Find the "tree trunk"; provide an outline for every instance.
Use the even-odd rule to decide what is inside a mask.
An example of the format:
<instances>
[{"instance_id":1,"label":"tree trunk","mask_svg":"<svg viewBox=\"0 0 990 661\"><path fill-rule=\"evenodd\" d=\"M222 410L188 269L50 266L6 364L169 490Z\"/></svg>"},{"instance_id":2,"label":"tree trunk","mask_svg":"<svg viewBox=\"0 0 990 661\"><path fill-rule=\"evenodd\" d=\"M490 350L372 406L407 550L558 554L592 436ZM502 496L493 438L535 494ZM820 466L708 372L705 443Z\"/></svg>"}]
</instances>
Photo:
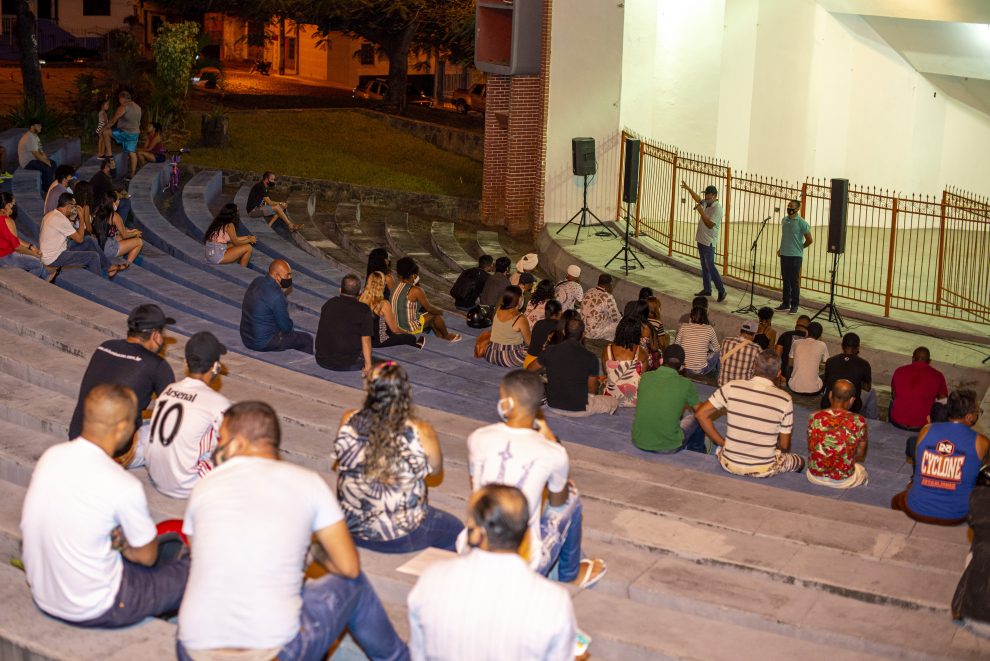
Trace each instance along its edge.
<instances>
[{"instance_id":1,"label":"tree trunk","mask_svg":"<svg viewBox=\"0 0 990 661\"><path fill-rule=\"evenodd\" d=\"M279 23L279 52L278 75L285 75L286 42L285 18L280 16Z\"/></svg>"},{"instance_id":2,"label":"tree trunk","mask_svg":"<svg viewBox=\"0 0 990 661\"><path fill-rule=\"evenodd\" d=\"M397 109L398 114L404 114L407 105L408 63L412 41L418 28L418 20L412 20L403 32L394 39L382 44L389 61L388 83L389 87L387 96L384 101L386 105Z\"/></svg>"},{"instance_id":3,"label":"tree trunk","mask_svg":"<svg viewBox=\"0 0 990 661\"><path fill-rule=\"evenodd\" d=\"M32 102L39 108L46 105L42 74L40 68L37 35L37 20L29 5L27 0L18 0L17 5L18 10L17 15L16 35L20 58L25 100Z\"/></svg>"}]
</instances>

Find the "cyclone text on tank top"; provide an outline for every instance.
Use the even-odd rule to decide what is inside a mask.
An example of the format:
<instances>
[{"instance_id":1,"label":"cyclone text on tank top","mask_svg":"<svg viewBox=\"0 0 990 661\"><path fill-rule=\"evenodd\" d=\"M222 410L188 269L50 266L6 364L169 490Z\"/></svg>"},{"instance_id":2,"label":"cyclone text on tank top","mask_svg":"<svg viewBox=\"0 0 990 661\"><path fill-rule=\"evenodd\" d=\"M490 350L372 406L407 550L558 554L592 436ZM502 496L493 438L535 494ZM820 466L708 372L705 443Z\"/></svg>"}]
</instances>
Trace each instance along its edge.
<instances>
[{"instance_id":1,"label":"cyclone text on tank top","mask_svg":"<svg viewBox=\"0 0 990 661\"><path fill-rule=\"evenodd\" d=\"M977 433L965 424L957 422L933 423L917 449L913 481L907 497L908 507L917 514L942 519L959 519L968 515L970 494L976 483L981 463L976 448Z\"/></svg>"}]
</instances>

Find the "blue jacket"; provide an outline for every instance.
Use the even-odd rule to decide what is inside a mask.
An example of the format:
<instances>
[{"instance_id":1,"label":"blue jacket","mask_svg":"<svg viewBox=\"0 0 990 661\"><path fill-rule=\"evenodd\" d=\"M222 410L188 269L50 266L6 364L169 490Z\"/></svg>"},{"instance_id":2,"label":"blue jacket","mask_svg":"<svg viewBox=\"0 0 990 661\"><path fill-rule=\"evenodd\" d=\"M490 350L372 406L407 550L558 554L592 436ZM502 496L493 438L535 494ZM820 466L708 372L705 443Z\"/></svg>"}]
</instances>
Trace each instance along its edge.
<instances>
[{"instance_id":1,"label":"blue jacket","mask_svg":"<svg viewBox=\"0 0 990 661\"><path fill-rule=\"evenodd\" d=\"M242 305L242 313L240 325L240 333L243 344L248 348L254 350L263 350L278 333L293 331L293 322L289 316L286 296L281 287L272 277L265 275L257 278L250 284L245 293Z\"/></svg>"}]
</instances>

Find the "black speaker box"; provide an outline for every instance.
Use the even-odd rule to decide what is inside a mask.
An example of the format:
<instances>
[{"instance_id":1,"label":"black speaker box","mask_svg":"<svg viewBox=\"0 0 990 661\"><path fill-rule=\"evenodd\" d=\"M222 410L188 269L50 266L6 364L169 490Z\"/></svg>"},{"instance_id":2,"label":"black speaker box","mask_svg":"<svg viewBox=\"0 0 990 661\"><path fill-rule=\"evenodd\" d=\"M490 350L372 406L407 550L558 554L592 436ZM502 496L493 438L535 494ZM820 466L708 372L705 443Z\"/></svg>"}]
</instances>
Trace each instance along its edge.
<instances>
[{"instance_id":1,"label":"black speaker box","mask_svg":"<svg viewBox=\"0 0 990 661\"><path fill-rule=\"evenodd\" d=\"M573 174L577 176L591 176L596 174L595 139L588 137L572 138L572 166Z\"/></svg>"},{"instance_id":2,"label":"black speaker box","mask_svg":"<svg viewBox=\"0 0 990 661\"><path fill-rule=\"evenodd\" d=\"M623 201L626 203L636 203L638 196L639 180L640 147L641 141L637 139L627 139L625 143L624 156Z\"/></svg>"},{"instance_id":3,"label":"black speaker box","mask_svg":"<svg viewBox=\"0 0 990 661\"><path fill-rule=\"evenodd\" d=\"M831 189L827 253L840 254L844 252L846 233L848 202L849 181L845 179L833 179L831 181Z\"/></svg>"}]
</instances>

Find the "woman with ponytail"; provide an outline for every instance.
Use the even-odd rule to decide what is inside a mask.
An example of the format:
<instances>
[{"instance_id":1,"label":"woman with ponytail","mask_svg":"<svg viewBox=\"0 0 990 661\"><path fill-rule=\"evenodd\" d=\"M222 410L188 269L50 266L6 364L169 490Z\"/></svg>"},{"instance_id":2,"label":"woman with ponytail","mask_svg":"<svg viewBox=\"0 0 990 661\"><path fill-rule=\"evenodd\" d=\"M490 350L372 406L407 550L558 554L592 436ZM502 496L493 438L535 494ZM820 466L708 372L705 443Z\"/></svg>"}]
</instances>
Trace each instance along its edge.
<instances>
[{"instance_id":1,"label":"woman with ponytail","mask_svg":"<svg viewBox=\"0 0 990 661\"><path fill-rule=\"evenodd\" d=\"M338 471L337 495L355 543L362 548L385 553L405 553L421 550L429 546L452 550L463 525L457 518L428 505L426 478L443 472L442 452L433 427L428 423L414 418L410 384L405 369L392 361L376 365L367 377L365 402L362 409L345 411L334 444Z\"/></svg>"}]
</instances>

